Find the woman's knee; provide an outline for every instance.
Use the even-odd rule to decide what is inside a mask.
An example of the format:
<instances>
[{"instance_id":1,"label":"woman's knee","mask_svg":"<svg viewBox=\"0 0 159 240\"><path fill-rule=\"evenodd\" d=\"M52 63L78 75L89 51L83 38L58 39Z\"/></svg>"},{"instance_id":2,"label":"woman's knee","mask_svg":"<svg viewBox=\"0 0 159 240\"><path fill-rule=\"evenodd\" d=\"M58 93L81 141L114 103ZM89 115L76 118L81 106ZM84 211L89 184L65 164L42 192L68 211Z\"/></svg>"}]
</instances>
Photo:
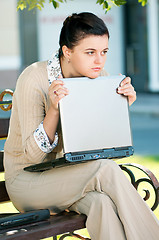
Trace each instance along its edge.
<instances>
[{"instance_id":1,"label":"woman's knee","mask_svg":"<svg viewBox=\"0 0 159 240\"><path fill-rule=\"evenodd\" d=\"M116 209L116 207L114 203L110 197L105 193L96 192L96 191L94 192L90 192L90 193L92 196L92 202L91 204L95 206L97 208L103 209L104 208L107 206L108 206L114 209L115 211Z\"/></svg>"},{"instance_id":2,"label":"woman's knee","mask_svg":"<svg viewBox=\"0 0 159 240\"><path fill-rule=\"evenodd\" d=\"M110 159L102 159L101 162L102 169L104 167L108 169L108 168L114 170L112 171L117 171L117 172L121 171L121 170L119 166L114 160Z\"/></svg>"},{"instance_id":3,"label":"woman's knee","mask_svg":"<svg viewBox=\"0 0 159 240\"><path fill-rule=\"evenodd\" d=\"M95 191L91 191L93 192L88 192L85 196L85 197L80 200L76 203L75 202L74 209L71 210L75 210L85 214L88 216L88 213L89 215L90 211L93 211L95 215L95 212L99 213L99 211L101 212L105 208L109 206L110 207L116 212L116 207L114 203L109 196L104 193L102 193Z\"/></svg>"}]
</instances>

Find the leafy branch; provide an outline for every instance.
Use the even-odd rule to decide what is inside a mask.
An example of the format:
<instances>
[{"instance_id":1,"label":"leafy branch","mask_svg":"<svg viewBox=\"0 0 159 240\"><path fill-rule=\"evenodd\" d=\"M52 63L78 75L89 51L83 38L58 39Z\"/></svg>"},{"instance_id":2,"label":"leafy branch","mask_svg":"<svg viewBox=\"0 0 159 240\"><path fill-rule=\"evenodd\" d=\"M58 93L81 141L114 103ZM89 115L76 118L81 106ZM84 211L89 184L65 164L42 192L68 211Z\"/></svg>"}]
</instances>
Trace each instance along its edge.
<instances>
[{"instance_id":1,"label":"leafy branch","mask_svg":"<svg viewBox=\"0 0 159 240\"><path fill-rule=\"evenodd\" d=\"M17 10L22 10L26 8L28 8L28 10L32 10L32 9L36 8L40 10L42 10L43 7L44 9L44 3L48 0L18 0L17 5ZM106 0L108 1L102 0L96 0L96 4L100 4L103 8L106 11L110 10L113 5L115 6L119 6L123 5L127 3L127 0ZM62 3L67 2L67 0L49 0L49 3L53 3L52 4L55 9L59 7L61 2ZM138 0L139 3L143 6L145 6L147 4L148 0Z\"/></svg>"}]
</instances>

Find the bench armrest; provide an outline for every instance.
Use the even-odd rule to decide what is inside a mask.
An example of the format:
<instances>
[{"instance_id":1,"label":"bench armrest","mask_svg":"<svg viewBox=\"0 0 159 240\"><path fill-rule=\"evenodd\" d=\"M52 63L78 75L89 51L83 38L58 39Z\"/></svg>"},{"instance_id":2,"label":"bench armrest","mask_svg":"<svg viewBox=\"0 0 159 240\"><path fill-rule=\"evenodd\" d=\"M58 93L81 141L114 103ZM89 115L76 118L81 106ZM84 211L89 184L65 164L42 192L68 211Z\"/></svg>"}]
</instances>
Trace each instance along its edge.
<instances>
[{"instance_id":1,"label":"bench armrest","mask_svg":"<svg viewBox=\"0 0 159 240\"><path fill-rule=\"evenodd\" d=\"M128 173L129 176L131 180L132 185L134 186L137 191L138 189L139 184L143 182L148 183L152 186L154 191L155 197L155 199L152 207L151 208L153 212L157 207L159 203L159 183L155 176L154 175L150 170L143 166L139 164L131 163L123 163L125 164L120 164L121 169ZM142 178L136 180L135 177L134 173L127 167L134 167L142 171L146 176ZM150 197L150 191L147 189L143 189L144 192L145 190L145 197L143 198L146 202Z\"/></svg>"},{"instance_id":2,"label":"bench armrest","mask_svg":"<svg viewBox=\"0 0 159 240\"><path fill-rule=\"evenodd\" d=\"M13 96L13 91L9 89L8 89L4 90L4 91L0 93L0 107L3 111L7 111L11 110L12 106L12 100L5 101L4 102L3 97L8 94L12 96L11 97Z\"/></svg>"}]
</instances>

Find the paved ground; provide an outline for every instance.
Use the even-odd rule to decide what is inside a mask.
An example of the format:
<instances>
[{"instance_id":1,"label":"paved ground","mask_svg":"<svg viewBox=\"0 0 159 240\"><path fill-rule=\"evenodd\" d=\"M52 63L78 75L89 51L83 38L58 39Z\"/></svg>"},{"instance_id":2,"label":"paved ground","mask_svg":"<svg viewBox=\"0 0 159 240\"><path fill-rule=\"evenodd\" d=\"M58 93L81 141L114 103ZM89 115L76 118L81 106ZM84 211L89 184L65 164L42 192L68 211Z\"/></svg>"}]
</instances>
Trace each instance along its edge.
<instances>
[{"instance_id":1,"label":"paved ground","mask_svg":"<svg viewBox=\"0 0 159 240\"><path fill-rule=\"evenodd\" d=\"M146 155L159 155L159 94L138 94L137 99L137 100L130 108L130 112L132 128L134 146L136 155L137 154Z\"/></svg>"},{"instance_id":2,"label":"paved ground","mask_svg":"<svg viewBox=\"0 0 159 240\"><path fill-rule=\"evenodd\" d=\"M159 93L153 94L143 94L139 93L141 94L137 94L137 99L134 104L130 107L131 112L140 114L144 114L155 115L159 117Z\"/></svg>"},{"instance_id":3,"label":"paved ground","mask_svg":"<svg viewBox=\"0 0 159 240\"><path fill-rule=\"evenodd\" d=\"M159 116L150 115L146 114L141 114L131 113L131 122L132 128L133 142L135 153L135 154L144 155L159 155Z\"/></svg>"},{"instance_id":4,"label":"paved ground","mask_svg":"<svg viewBox=\"0 0 159 240\"><path fill-rule=\"evenodd\" d=\"M135 150L135 154L146 155L159 155L159 94L138 94L138 96L137 100L130 108L130 114L132 130L133 140ZM3 114L5 113L0 112L0 117L7 117L8 113ZM0 149L2 148L3 144L4 143L0 142Z\"/></svg>"}]
</instances>

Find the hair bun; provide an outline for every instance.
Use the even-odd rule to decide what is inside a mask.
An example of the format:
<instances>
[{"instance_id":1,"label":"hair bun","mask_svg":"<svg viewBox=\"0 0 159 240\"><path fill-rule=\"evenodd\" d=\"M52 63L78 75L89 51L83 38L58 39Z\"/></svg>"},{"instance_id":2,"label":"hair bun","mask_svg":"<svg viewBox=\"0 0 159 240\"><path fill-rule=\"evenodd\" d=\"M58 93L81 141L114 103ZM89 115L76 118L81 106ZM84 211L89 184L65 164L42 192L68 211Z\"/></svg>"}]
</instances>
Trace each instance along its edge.
<instances>
[{"instance_id":1,"label":"hair bun","mask_svg":"<svg viewBox=\"0 0 159 240\"><path fill-rule=\"evenodd\" d=\"M74 19L78 19L79 17L77 13L73 13L73 14L68 16L63 23L63 26L70 22L70 21Z\"/></svg>"}]
</instances>

